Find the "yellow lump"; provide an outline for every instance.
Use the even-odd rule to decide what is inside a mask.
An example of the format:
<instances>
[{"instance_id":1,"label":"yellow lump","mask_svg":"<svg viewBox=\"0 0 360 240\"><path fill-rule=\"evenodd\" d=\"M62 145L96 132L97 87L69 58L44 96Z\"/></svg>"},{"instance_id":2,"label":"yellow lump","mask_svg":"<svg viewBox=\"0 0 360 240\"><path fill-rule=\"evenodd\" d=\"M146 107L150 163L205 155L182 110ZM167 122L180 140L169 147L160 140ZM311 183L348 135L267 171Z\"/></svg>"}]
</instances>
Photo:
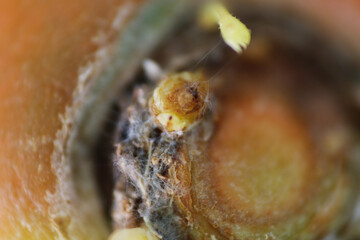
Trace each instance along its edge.
<instances>
[{"instance_id":1,"label":"yellow lump","mask_svg":"<svg viewBox=\"0 0 360 240\"><path fill-rule=\"evenodd\" d=\"M150 111L160 125L169 132L175 132L180 134L191 129L203 116L207 105L209 88L202 72L193 73L187 72L176 74L166 75L166 79L162 80L156 89L154 90L152 98L150 100ZM209 27L217 23L220 28L222 36L225 42L238 53L247 47L251 40L250 32L244 24L230 14L226 8L218 2L212 2L204 6L200 19L201 23L204 27Z\"/></svg>"},{"instance_id":2,"label":"yellow lump","mask_svg":"<svg viewBox=\"0 0 360 240\"><path fill-rule=\"evenodd\" d=\"M171 74L161 81L158 86L154 91L149 103L150 111L157 121L161 125L169 132L176 132L180 134L191 129L203 116L207 107L209 86L202 72L191 73L189 72L183 72L178 74Z\"/></svg>"},{"instance_id":3,"label":"yellow lump","mask_svg":"<svg viewBox=\"0 0 360 240\"><path fill-rule=\"evenodd\" d=\"M229 12L221 3L217 2L211 2L205 6L200 15L200 23L203 27L208 28L212 27L213 25L218 24L223 38L226 44L232 48L235 52L240 53L249 45L251 38L250 30L240 21L229 13Z\"/></svg>"},{"instance_id":4,"label":"yellow lump","mask_svg":"<svg viewBox=\"0 0 360 240\"><path fill-rule=\"evenodd\" d=\"M158 238L153 235L149 230L143 227L137 227L139 228L125 229L118 230L111 234L111 235L108 240L158 240Z\"/></svg>"}]
</instances>

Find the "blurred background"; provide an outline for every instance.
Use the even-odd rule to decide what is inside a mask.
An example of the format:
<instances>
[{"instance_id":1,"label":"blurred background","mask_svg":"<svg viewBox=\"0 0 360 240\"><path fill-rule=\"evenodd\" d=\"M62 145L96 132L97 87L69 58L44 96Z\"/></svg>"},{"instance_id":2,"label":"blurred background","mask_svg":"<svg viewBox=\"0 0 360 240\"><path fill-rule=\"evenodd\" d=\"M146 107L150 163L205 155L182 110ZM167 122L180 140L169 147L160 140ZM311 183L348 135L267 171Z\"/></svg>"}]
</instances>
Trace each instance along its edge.
<instances>
[{"instance_id":1,"label":"blurred background","mask_svg":"<svg viewBox=\"0 0 360 240\"><path fill-rule=\"evenodd\" d=\"M25 0L0 0L0 239L105 239L111 231L107 212L112 189L107 189L102 180L104 171L96 160L89 163L94 154L90 149L98 145L96 137L101 131L100 122L92 122L85 126L79 125L91 112L103 120L105 110L98 106L103 103L110 105L109 97L114 91L103 93L93 90L95 86L102 90L99 79L110 64L115 70L120 63L112 61L120 54L118 48L135 49L130 55L128 70L114 73L129 82L142 61L165 37L171 27L187 18L187 1L172 1L174 5L163 17L174 25L161 25L166 31L153 31L154 37L150 37L148 42L141 38L131 38L129 48L119 40L132 29L127 27L140 18L142 11L151 5L150 1L132 0L65 0L61 1ZM328 73L334 80L334 85L349 103L355 126L359 128L360 88L360 1L354 0L234 0L226 3L253 31L254 36L273 35L279 45L284 40L284 47L293 49L303 57L320 61L321 72L328 67ZM355 207L348 225L343 231L344 239L360 239L360 207ZM245 61L262 61L267 48L263 41L254 41L254 45L245 56ZM103 81L104 85L109 84L109 88L120 89L125 84ZM297 59L297 55L291 51L291 58ZM88 113L81 114L84 109L88 109ZM112 76L110 70L104 75Z\"/></svg>"}]
</instances>

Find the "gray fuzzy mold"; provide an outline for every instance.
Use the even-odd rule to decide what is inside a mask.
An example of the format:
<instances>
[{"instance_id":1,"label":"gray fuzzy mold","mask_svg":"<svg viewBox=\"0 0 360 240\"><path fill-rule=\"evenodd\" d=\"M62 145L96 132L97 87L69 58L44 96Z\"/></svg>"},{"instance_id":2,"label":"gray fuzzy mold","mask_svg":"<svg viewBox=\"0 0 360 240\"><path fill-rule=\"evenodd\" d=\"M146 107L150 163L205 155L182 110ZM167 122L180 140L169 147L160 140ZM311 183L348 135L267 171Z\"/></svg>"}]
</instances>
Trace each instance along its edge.
<instances>
[{"instance_id":1,"label":"gray fuzzy mold","mask_svg":"<svg viewBox=\"0 0 360 240\"><path fill-rule=\"evenodd\" d=\"M129 105L123 113L119 122L118 128L117 147L117 153L115 157L115 163L122 177L117 180L125 184L130 184L135 188L137 200L131 198L131 196L127 196L129 202L138 201L130 211L133 212L132 217L137 216L139 223L143 222L155 233L164 240L175 240L186 239L186 232L184 228L185 224L178 215L172 203L173 196L176 191L168 180L168 171L172 164L179 159L176 158L179 146L179 139L167 133L160 129L149 112L147 106L148 95L152 92L145 87L134 89L134 98L133 103ZM128 219L122 219L122 221L131 221ZM124 191L124 189L120 189L117 191Z\"/></svg>"}]
</instances>

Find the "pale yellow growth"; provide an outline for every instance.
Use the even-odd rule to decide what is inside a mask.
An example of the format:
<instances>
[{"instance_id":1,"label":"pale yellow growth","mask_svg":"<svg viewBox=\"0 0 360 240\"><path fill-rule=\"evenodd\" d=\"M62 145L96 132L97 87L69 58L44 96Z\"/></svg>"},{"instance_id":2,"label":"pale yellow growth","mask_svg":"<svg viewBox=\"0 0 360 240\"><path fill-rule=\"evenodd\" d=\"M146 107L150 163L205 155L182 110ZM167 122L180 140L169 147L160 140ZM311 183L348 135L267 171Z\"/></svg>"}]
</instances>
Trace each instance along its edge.
<instances>
[{"instance_id":1,"label":"pale yellow growth","mask_svg":"<svg viewBox=\"0 0 360 240\"><path fill-rule=\"evenodd\" d=\"M206 4L202 10L200 16L200 23L203 27L207 28L211 27L216 24L218 24L221 32L222 37L227 45L229 46L238 53L239 53L249 45L251 38L250 30L240 21L229 13L225 6L218 2L211 2Z\"/></svg>"},{"instance_id":2,"label":"pale yellow growth","mask_svg":"<svg viewBox=\"0 0 360 240\"><path fill-rule=\"evenodd\" d=\"M202 72L196 72L194 73L186 72L175 74L170 74L165 76L154 91L149 103L149 109L155 119L163 128L169 132L174 132L181 135L184 132L189 130L194 127L203 116L207 108L209 87L204 75Z\"/></svg>"},{"instance_id":3,"label":"pale yellow growth","mask_svg":"<svg viewBox=\"0 0 360 240\"><path fill-rule=\"evenodd\" d=\"M176 114L170 113L160 113L157 117L157 119L162 126L166 126L168 131L172 132L173 131L180 131L185 130L188 124L187 121L182 121ZM169 126L169 122L171 121L172 122L171 126Z\"/></svg>"},{"instance_id":4,"label":"pale yellow growth","mask_svg":"<svg viewBox=\"0 0 360 240\"><path fill-rule=\"evenodd\" d=\"M137 227L139 228L125 229L118 230L112 233L108 240L157 240L159 239L146 228L144 227Z\"/></svg>"}]
</instances>

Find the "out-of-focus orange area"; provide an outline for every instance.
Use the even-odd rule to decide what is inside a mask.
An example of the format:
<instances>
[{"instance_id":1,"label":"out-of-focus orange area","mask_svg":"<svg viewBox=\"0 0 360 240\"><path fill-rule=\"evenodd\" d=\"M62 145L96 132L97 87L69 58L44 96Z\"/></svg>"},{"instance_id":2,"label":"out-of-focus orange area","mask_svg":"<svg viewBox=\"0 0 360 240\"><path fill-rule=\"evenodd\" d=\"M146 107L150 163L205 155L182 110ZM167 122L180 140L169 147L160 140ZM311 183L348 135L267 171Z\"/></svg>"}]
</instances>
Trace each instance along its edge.
<instances>
[{"instance_id":1,"label":"out-of-focus orange area","mask_svg":"<svg viewBox=\"0 0 360 240\"><path fill-rule=\"evenodd\" d=\"M347 47L355 51L360 55L360 47L359 43L360 35L360 1L356 0L344 0L340 1L336 0L290 0L292 1L284 0L235 0L238 1L243 1L248 2L272 9L277 9L279 8L290 14L290 16L305 18L310 24L324 32L330 33L335 40L339 40L344 44L348 45Z\"/></svg>"},{"instance_id":2,"label":"out-of-focus orange area","mask_svg":"<svg viewBox=\"0 0 360 240\"><path fill-rule=\"evenodd\" d=\"M241 210L246 209L247 215L257 218L265 217L272 219L285 215L299 207L305 197L311 186L310 181L313 177L309 165L314 164L308 137L304 126L295 117L283 101L268 97L263 93L259 94L249 93L250 96L244 97L244 92L252 92L248 90L243 92L242 99L225 104L220 122L217 127L217 131L214 135L210 149L211 160L216 166L213 173L214 183L222 199L230 202L232 209Z\"/></svg>"},{"instance_id":3,"label":"out-of-focus orange area","mask_svg":"<svg viewBox=\"0 0 360 240\"><path fill-rule=\"evenodd\" d=\"M60 1L52 0L48 1L36 0L31 1L23 0L1 0L0 5L0 135L0 239L31 239L27 236L31 234L34 239L52 239L52 231L48 218L46 195L54 191L57 180L51 169L50 161L53 149L53 142L55 135L61 124L59 114L63 113L66 105L71 103L72 93L76 85L79 67L86 63L98 46L93 40L100 31L107 32L111 28L111 24L124 0L66 0Z\"/></svg>"}]
</instances>

